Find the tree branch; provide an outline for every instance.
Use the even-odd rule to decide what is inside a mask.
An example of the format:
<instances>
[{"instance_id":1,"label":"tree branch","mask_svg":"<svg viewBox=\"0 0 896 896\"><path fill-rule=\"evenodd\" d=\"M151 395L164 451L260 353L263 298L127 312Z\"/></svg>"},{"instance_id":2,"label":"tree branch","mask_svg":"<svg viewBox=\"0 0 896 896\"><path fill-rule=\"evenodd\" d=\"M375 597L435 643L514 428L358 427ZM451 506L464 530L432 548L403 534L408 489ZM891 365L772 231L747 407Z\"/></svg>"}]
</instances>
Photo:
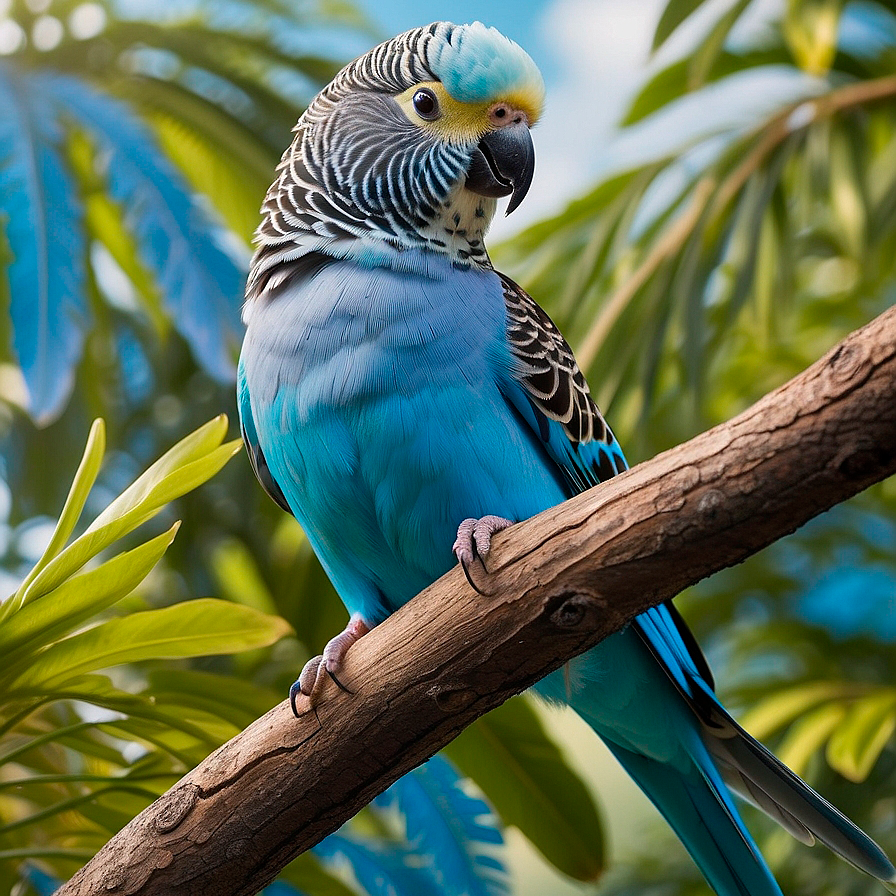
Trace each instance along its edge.
<instances>
[{"instance_id":1,"label":"tree branch","mask_svg":"<svg viewBox=\"0 0 896 896\"><path fill-rule=\"evenodd\" d=\"M317 710L295 721L284 701L214 753L129 824L58 893L72 894L253 894L270 882L285 864L338 827L396 779L434 753L472 721L623 626L630 618L716 571L739 562L821 512L896 471L896 309L892 309L844 341L812 367L734 419L498 536L488 562L492 574L478 573L493 597L474 594L458 569L453 570L362 639L349 653L343 680L354 693L344 693L331 684Z\"/></svg>"}]
</instances>

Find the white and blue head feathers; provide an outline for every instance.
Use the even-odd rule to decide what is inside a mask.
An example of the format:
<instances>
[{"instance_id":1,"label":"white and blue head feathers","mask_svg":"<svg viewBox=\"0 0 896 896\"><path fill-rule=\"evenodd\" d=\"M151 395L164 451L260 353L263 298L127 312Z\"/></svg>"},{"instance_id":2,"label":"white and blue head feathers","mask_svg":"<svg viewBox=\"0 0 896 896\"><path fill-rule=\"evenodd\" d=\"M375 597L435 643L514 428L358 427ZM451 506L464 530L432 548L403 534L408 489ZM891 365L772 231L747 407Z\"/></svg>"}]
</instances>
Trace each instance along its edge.
<instances>
[{"instance_id":1,"label":"white and blue head feathers","mask_svg":"<svg viewBox=\"0 0 896 896\"><path fill-rule=\"evenodd\" d=\"M479 22L465 25L439 24L443 29L442 40L430 42L427 48L429 68L451 96L460 102L473 103L486 102L500 94L524 92L543 101L544 87L542 76L531 57L517 44L492 27L488 27Z\"/></svg>"}]
</instances>

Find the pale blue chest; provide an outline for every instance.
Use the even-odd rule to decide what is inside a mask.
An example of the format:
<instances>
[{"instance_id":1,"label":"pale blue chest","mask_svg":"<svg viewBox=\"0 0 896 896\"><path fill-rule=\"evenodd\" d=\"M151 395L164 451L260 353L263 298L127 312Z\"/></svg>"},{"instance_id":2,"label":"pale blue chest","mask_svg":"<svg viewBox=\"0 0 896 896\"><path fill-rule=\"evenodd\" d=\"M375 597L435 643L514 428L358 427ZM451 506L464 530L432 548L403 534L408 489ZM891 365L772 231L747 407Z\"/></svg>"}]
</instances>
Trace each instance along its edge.
<instances>
[{"instance_id":1,"label":"pale blue chest","mask_svg":"<svg viewBox=\"0 0 896 896\"><path fill-rule=\"evenodd\" d=\"M552 464L502 396L502 384L512 376L513 362L506 343L503 295L498 277L490 272L451 272L442 280L342 264L332 264L311 281L250 310L243 364L259 439L272 472L349 608L373 615L369 607L381 594L386 612L406 601L452 565L451 545L457 525L464 517L496 513L520 520L564 498Z\"/></svg>"}]
</instances>

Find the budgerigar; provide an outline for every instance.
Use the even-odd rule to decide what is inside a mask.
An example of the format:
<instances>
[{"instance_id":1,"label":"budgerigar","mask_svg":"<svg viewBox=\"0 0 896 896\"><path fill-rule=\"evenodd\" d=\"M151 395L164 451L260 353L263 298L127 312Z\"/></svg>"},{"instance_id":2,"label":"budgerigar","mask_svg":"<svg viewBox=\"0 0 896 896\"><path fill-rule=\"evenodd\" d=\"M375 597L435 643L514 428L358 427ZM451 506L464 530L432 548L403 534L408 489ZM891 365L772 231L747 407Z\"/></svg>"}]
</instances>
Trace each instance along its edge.
<instances>
[{"instance_id":1,"label":"budgerigar","mask_svg":"<svg viewBox=\"0 0 896 896\"><path fill-rule=\"evenodd\" d=\"M510 211L524 198L534 172L534 151L529 131L541 114L544 85L533 60L515 43L486 26L436 23L386 41L343 69L302 114L264 204L243 314L247 327L239 371L239 401L243 434L258 478L276 502L296 516L352 617L348 626L305 671L291 696L307 704L325 671L335 676L350 644L461 560L486 555L490 536L624 470L627 464L560 332L530 296L492 266L483 241L499 197L510 196ZM536 687L542 695L569 703L602 738L676 831L709 882L721 896L769 896L781 893L737 811L731 791L747 797L807 844L818 840L881 881L896 881L896 870L880 848L741 729L716 699L706 663L672 604L649 611Z\"/></svg>"}]
</instances>

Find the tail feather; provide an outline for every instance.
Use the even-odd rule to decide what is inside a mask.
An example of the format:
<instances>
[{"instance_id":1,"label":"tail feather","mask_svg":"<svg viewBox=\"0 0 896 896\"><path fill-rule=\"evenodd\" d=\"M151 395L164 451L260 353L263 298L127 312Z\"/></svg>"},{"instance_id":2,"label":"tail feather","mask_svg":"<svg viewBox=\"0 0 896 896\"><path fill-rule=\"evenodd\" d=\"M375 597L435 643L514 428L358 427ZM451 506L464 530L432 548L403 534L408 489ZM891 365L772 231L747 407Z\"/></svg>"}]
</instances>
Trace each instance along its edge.
<instances>
[{"instance_id":1,"label":"tail feather","mask_svg":"<svg viewBox=\"0 0 896 896\"><path fill-rule=\"evenodd\" d=\"M695 764L686 772L622 748L608 741L608 746L626 770L650 798L681 840L709 883L720 896L782 896L780 890L726 792L725 785L715 772L709 755L705 757L706 770Z\"/></svg>"},{"instance_id":2,"label":"tail feather","mask_svg":"<svg viewBox=\"0 0 896 896\"><path fill-rule=\"evenodd\" d=\"M896 868L878 845L837 809L804 782L735 722L719 706L715 714L723 714L716 721L725 722L722 727L712 726L720 733L706 737L706 743L725 781L732 790L765 812L798 839L811 845L816 839L854 866L886 883L896 884Z\"/></svg>"}]
</instances>

